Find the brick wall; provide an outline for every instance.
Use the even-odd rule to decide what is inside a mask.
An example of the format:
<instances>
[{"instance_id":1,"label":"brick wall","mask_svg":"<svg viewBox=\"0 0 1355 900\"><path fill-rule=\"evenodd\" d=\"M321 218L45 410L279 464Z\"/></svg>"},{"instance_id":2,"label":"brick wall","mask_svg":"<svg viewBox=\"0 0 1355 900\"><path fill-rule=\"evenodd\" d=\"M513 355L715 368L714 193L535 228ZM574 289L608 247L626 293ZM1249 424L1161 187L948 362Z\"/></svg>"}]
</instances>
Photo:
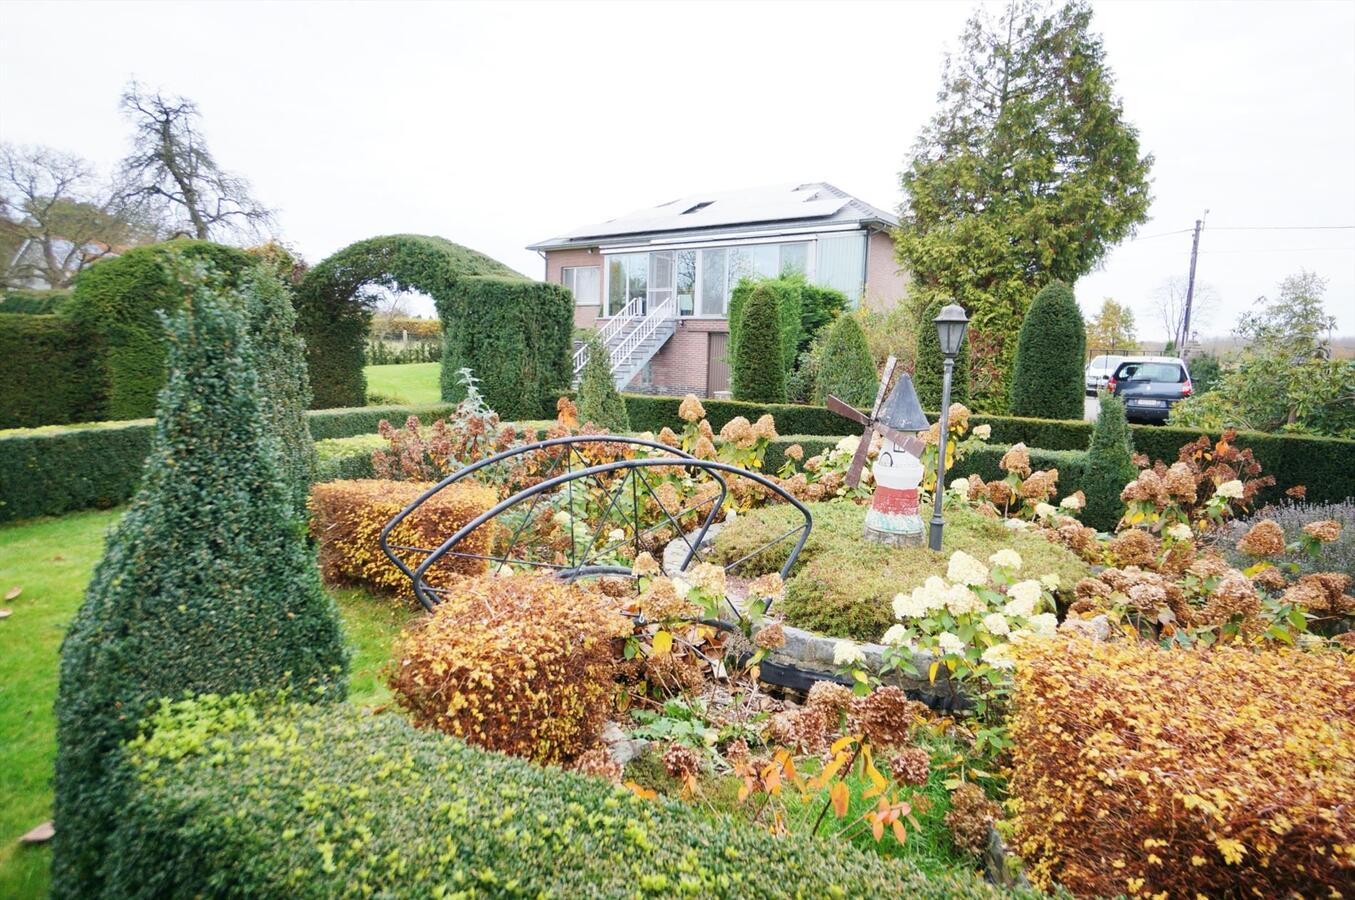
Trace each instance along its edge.
<instances>
[{"instance_id":1,"label":"brick wall","mask_svg":"<svg viewBox=\"0 0 1355 900\"><path fill-rule=\"evenodd\" d=\"M546 265L545 280L550 283L563 284L562 269L566 267L591 266L602 268L604 259L597 248L546 251L545 267ZM576 327L591 328L600 314L601 309L600 305L576 305L574 321Z\"/></svg>"},{"instance_id":2,"label":"brick wall","mask_svg":"<svg viewBox=\"0 0 1355 900\"><path fill-rule=\"evenodd\" d=\"M885 310L897 306L907 294L907 278L895 256L894 243L889 233L876 231L870 234L867 249L865 295L863 306L868 309Z\"/></svg>"},{"instance_id":3,"label":"brick wall","mask_svg":"<svg viewBox=\"0 0 1355 900\"><path fill-rule=\"evenodd\" d=\"M647 371L643 371L627 386L627 390L644 393L671 394L695 393L699 396L708 396L709 337L711 333L729 333L727 320L703 319L679 319L677 331L664 345L651 361Z\"/></svg>"}]
</instances>

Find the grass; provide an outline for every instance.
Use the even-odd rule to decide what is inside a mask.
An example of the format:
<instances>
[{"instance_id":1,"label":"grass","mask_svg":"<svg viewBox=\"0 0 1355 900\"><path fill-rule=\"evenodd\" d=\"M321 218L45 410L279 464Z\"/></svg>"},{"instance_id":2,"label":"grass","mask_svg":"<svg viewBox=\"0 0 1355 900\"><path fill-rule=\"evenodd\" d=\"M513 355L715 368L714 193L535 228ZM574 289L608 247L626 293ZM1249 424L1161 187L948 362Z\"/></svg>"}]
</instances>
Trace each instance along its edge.
<instances>
[{"instance_id":1,"label":"grass","mask_svg":"<svg viewBox=\"0 0 1355 900\"><path fill-rule=\"evenodd\" d=\"M84 590L103 549L104 535L120 516L121 510L85 512L0 526L0 595L14 587L23 588L18 598L0 602L13 613L0 624L0 789L0 897L17 899L46 897L50 856L48 847L20 845L18 837L51 817L51 774L55 751L54 709L60 642L82 599ZM334 591L353 653L349 698L361 705L385 703L390 697L380 676L395 635L414 614L413 609L353 588Z\"/></svg>"},{"instance_id":2,"label":"grass","mask_svg":"<svg viewBox=\"0 0 1355 900\"><path fill-rule=\"evenodd\" d=\"M386 365L369 365L364 368L369 398L379 398L382 404L394 405L433 404L441 401L439 380L440 374L440 362Z\"/></svg>"},{"instance_id":3,"label":"grass","mask_svg":"<svg viewBox=\"0 0 1355 900\"><path fill-rule=\"evenodd\" d=\"M926 547L890 548L861 540L866 508L847 501L808 504L815 524L789 580L783 611L791 624L824 634L864 641L877 641L894 621L891 605L893 596L923 583L929 575L945 576L950 553L962 549L983 561L1000 547L1011 547L1023 556L1022 578L1057 573L1064 590L1070 592L1078 580L1090 573L1086 565L1068 550L1037 535L1010 531L998 521L964 510L947 510L942 553L933 552ZM798 525L803 519L793 507L782 504L751 511L723 530L715 542L716 557L730 563ZM753 576L781 568L794 542L785 541L756 555L741 567L741 574Z\"/></svg>"}]
</instances>

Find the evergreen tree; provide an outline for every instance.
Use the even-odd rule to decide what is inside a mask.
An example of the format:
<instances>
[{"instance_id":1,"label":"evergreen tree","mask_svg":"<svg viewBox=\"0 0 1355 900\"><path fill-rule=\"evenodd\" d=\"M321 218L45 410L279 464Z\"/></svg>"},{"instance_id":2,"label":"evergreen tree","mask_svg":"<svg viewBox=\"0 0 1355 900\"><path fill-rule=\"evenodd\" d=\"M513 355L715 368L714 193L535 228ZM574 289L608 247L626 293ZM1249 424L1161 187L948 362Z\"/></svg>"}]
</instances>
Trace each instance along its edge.
<instances>
[{"instance_id":1,"label":"evergreen tree","mask_svg":"<svg viewBox=\"0 0 1355 900\"><path fill-rule=\"evenodd\" d=\"M815 387L814 402L821 406L830 394L853 406L870 410L879 386L879 380L864 332L855 316L845 315L837 318L829 328Z\"/></svg>"},{"instance_id":2,"label":"evergreen tree","mask_svg":"<svg viewBox=\"0 0 1355 900\"><path fill-rule=\"evenodd\" d=\"M772 292L754 289L750 294L743 308L740 326L741 337L734 351L731 376L734 396L739 400L758 402L783 403L787 401L786 384L786 369L778 326L780 321L776 298Z\"/></svg>"},{"instance_id":3,"label":"evergreen tree","mask_svg":"<svg viewBox=\"0 0 1355 900\"><path fill-rule=\"evenodd\" d=\"M1126 420L1124 402L1120 399L1103 392L1100 396L1100 411L1092 434L1088 454L1088 467L1084 487L1086 506L1082 517L1084 523L1101 531L1113 531L1125 511L1120 495L1126 485L1137 477L1137 470L1132 459L1133 448L1132 433Z\"/></svg>"},{"instance_id":4,"label":"evergreen tree","mask_svg":"<svg viewBox=\"0 0 1355 900\"><path fill-rule=\"evenodd\" d=\"M582 372L579 388L579 404L578 413L580 422L593 424L615 434L627 433L630 429L628 415L624 400L616 389L610 368L608 352L599 335L595 331L586 338L588 357Z\"/></svg>"},{"instance_id":5,"label":"evergreen tree","mask_svg":"<svg viewBox=\"0 0 1355 900\"><path fill-rule=\"evenodd\" d=\"M917 324L917 348L913 381L924 410L940 411L943 389L944 363L935 319L949 301L937 295L930 302L919 304L919 318ZM970 393L970 336L968 333L955 359L952 379L951 402L969 403Z\"/></svg>"},{"instance_id":6,"label":"evergreen tree","mask_svg":"<svg viewBox=\"0 0 1355 900\"><path fill-rule=\"evenodd\" d=\"M1039 292L1021 326L1011 400L1011 413L1016 416L1051 419L1082 420L1085 404L1084 367L1086 359L1086 328L1072 290L1063 282L1052 282Z\"/></svg>"},{"instance_id":7,"label":"evergreen tree","mask_svg":"<svg viewBox=\"0 0 1355 900\"><path fill-rule=\"evenodd\" d=\"M1074 284L1148 216L1150 156L1141 153L1137 130L1125 117L1099 35L1091 31L1092 9L1084 0L1073 0L1051 9L1029 0L1011 0L996 22L982 8L967 22L958 52L947 58L940 91L941 107L919 136L901 180L906 198L897 238L898 256L918 286L952 297L971 313L976 365L985 375L974 387L976 406L986 412L1004 412L1020 322L1038 286L1055 279Z\"/></svg>"},{"instance_id":8,"label":"evergreen tree","mask_svg":"<svg viewBox=\"0 0 1355 900\"><path fill-rule=\"evenodd\" d=\"M261 265L246 281L243 300L259 381L261 408L267 428L278 438L283 472L289 486L297 518L304 519L315 462L315 449L305 413L310 407L311 395L305 360L305 343L296 330L296 318L287 285L273 272Z\"/></svg>"},{"instance_id":9,"label":"evergreen tree","mask_svg":"<svg viewBox=\"0 0 1355 900\"><path fill-rule=\"evenodd\" d=\"M58 693L53 895L61 898L100 895L104 852L123 800L120 752L158 699L201 694L290 689L299 697L343 696L348 658L333 601L323 591L313 556L294 516L294 502L263 402L245 318L229 299L218 297L200 281L169 325L169 378L160 395L155 433L140 489L107 542L106 549L62 645Z\"/></svg>"}]
</instances>

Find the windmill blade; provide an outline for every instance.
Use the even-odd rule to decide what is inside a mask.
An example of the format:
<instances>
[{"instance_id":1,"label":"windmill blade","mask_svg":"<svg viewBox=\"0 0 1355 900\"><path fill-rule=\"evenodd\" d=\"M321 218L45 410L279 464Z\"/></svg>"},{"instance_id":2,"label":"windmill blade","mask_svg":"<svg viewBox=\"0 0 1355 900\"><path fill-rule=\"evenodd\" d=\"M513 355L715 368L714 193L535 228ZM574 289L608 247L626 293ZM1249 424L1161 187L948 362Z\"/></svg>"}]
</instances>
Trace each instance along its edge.
<instances>
[{"instance_id":1,"label":"windmill blade","mask_svg":"<svg viewBox=\"0 0 1355 900\"><path fill-rule=\"evenodd\" d=\"M902 432L881 424L877 424L876 428L895 445L914 456L920 458L926 448L926 443L914 434L907 432Z\"/></svg>"},{"instance_id":2,"label":"windmill blade","mask_svg":"<svg viewBox=\"0 0 1355 900\"><path fill-rule=\"evenodd\" d=\"M872 419L835 396L831 395L826 399L826 407L831 411L839 415L863 425L871 425Z\"/></svg>"},{"instance_id":3,"label":"windmill blade","mask_svg":"<svg viewBox=\"0 0 1355 900\"><path fill-rule=\"evenodd\" d=\"M858 487L862 473L874 435L874 428L868 427L862 436L846 476L846 483L852 487Z\"/></svg>"},{"instance_id":4,"label":"windmill blade","mask_svg":"<svg viewBox=\"0 0 1355 900\"><path fill-rule=\"evenodd\" d=\"M893 375L894 370L897 364L897 359L891 354L887 359L881 375L880 381L872 410L872 417L878 416L887 390Z\"/></svg>"}]
</instances>

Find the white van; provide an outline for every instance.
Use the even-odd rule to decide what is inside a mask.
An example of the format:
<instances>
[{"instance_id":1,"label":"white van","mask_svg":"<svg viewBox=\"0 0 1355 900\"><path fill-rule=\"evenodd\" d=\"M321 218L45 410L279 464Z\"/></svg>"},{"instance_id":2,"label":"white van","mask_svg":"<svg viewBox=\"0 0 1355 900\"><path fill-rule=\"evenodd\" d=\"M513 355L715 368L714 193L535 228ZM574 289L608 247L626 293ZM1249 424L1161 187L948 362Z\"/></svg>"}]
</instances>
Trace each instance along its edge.
<instances>
[{"instance_id":1,"label":"white van","mask_svg":"<svg viewBox=\"0 0 1355 900\"><path fill-rule=\"evenodd\" d=\"M1130 358L1126 356L1112 355L1101 355L1095 357L1088 363L1084 374L1085 392L1089 395L1094 395L1105 386L1120 364Z\"/></svg>"}]
</instances>

